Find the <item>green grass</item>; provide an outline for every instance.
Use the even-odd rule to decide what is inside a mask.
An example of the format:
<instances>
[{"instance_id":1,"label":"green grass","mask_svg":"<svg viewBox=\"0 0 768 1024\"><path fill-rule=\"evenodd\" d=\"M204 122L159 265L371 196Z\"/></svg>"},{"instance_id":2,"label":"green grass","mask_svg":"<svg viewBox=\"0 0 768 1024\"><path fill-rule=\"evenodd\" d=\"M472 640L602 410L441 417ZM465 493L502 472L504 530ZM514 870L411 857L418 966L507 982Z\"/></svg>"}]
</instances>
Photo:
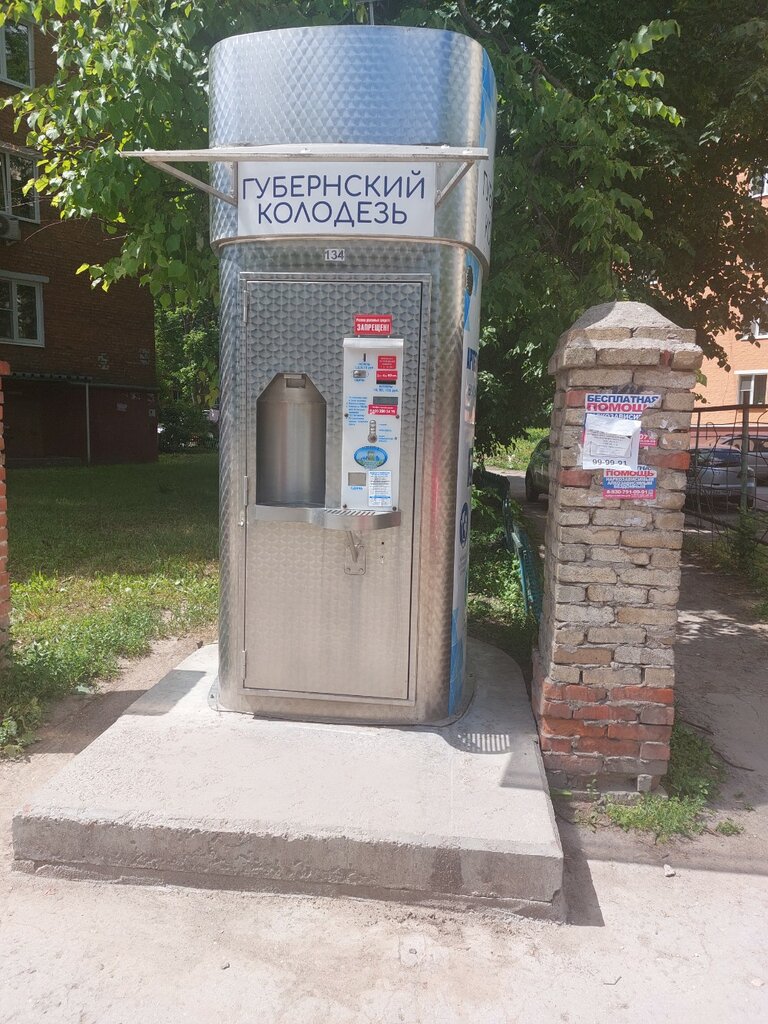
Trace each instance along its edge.
<instances>
[{"instance_id":1,"label":"green grass","mask_svg":"<svg viewBox=\"0 0 768 1024\"><path fill-rule=\"evenodd\" d=\"M486 460L488 466L495 466L506 469L523 470L527 468L533 450L540 440L549 433L549 427L545 428L529 428L521 437L517 438L506 447L498 446Z\"/></svg>"},{"instance_id":2,"label":"green grass","mask_svg":"<svg viewBox=\"0 0 768 1024\"><path fill-rule=\"evenodd\" d=\"M108 467L12 470L8 474L11 594L12 598L12 659L0 682L0 750L16 754L36 728L46 703L55 697L114 675L120 658L145 654L155 638L183 633L215 622L218 602L217 455L163 456L157 464Z\"/></svg>"},{"instance_id":3,"label":"green grass","mask_svg":"<svg viewBox=\"0 0 768 1024\"><path fill-rule=\"evenodd\" d=\"M608 819L625 830L635 830L652 833L658 840L667 840L674 836L692 837L701 834L707 826L708 805L717 794L724 779L725 772L706 739L681 725L674 725L672 733L669 768L663 783L669 797L649 793L633 804L621 804L606 797L604 810ZM718 831L725 835L733 835L742 830L737 826L735 831L724 831L718 826Z\"/></svg>"}]
</instances>

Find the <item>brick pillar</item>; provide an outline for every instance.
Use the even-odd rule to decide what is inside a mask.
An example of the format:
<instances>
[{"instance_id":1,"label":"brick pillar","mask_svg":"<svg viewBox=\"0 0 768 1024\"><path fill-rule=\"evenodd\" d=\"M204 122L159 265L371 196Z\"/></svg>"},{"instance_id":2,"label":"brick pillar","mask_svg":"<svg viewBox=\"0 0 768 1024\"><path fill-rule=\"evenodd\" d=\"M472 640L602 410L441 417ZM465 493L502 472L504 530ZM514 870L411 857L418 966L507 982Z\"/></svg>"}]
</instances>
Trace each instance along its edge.
<instances>
[{"instance_id":1,"label":"brick pillar","mask_svg":"<svg viewBox=\"0 0 768 1024\"><path fill-rule=\"evenodd\" d=\"M10 368L7 362L0 361L0 661L1 663L8 649L10 610L10 588L8 572L8 546L7 507L5 473L5 448L3 432L4 424L4 412L3 377L10 373Z\"/></svg>"},{"instance_id":2,"label":"brick pillar","mask_svg":"<svg viewBox=\"0 0 768 1024\"><path fill-rule=\"evenodd\" d=\"M613 302L590 308L560 339L548 368L557 380L552 418L549 507L546 538L544 606L534 663L533 702L545 764L556 784L578 786L595 776L601 788L652 790L666 771L674 709L674 644L677 616L686 477L695 373L704 358L692 331L682 330L642 302ZM657 470L656 500L617 500L603 497L603 470L581 470L581 445L587 392L628 392L662 395L659 405L642 414L642 430L657 436L657 447L641 449L640 461Z\"/></svg>"}]
</instances>

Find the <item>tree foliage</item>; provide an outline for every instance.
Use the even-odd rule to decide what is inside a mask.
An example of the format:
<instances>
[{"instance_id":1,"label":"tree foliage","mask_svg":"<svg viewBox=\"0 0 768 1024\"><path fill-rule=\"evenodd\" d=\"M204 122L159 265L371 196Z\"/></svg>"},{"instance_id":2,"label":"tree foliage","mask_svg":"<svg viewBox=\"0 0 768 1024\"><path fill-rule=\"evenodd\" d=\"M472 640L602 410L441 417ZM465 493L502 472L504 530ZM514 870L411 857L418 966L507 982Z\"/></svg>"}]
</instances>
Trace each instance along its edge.
<instances>
[{"instance_id":1,"label":"tree foliage","mask_svg":"<svg viewBox=\"0 0 768 1024\"><path fill-rule=\"evenodd\" d=\"M681 325L695 327L706 350L716 352L715 335L754 317L768 274L768 213L749 197L748 178L768 167L764 114L768 97L768 21L762 0L639 0L628 6L609 0L475 0L383 0L376 17L390 23L454 29L474 35L488 49L497 74L500 98L492 273L485 294L486 311L480 398L481 439L487 446L540 417L550 390L545 364L559 333L589 305L618 296L649 300ZM217 40L237 32L364 19L365 8L348 0L52 0L6 0L3 17L34 19L51 38L59 64L55 81L18 93L13 102L29 143L43 154L38 186L51 194L63 217L96 216L115 239L115 258L85 269L101 287L125 275L138 275L166 307L215 296L217 270L206 242L207 200L191 189L151 168L117 158L118 149L198 147L207 143L206 53Z\"/></svg>"},{"instance_id":2,"label":"tree foliage","mask_svg":"<svg viewBox=\"0 0 768 1024\"><path fill-rule=\"evenodd\" d=\"M157 370L161 388L160 394L161 406L173 400L200 408L209 408L216 403L218 396L219 361L218 356L218 317L212 301L208 299L197 303L168 310L160 308L156 309L155 328Z\"/></svg>"}]
</instances>

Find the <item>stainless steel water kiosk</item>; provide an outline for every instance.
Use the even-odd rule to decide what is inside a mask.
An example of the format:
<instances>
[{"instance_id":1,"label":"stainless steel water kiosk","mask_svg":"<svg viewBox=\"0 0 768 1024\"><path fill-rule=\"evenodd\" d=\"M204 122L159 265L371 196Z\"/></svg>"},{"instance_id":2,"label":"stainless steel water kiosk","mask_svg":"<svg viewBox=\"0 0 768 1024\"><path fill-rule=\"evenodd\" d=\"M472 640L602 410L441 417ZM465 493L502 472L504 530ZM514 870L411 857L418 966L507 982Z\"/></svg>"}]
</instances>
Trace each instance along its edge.
<instances>
[{"instance_id":1,"label":"stainless steel water kiosk","mask_svg":"<svg viewBox=\"0 0 768 1024\"><path fill-rule=\"evenodd\" d=\"M211 192L211 239L221 264L221 588L219 706L264 716L383 723L439 723L461 714L469 695L465 680L465 623L470 499L481 285L489 254L496 93L489 58L475 40L444 31L352 26L263 32L225 39L212 50L210 73L210 149L139 155ZM172 164L194 161L211 163L211 183L202 185Z\"/></svg>"}]
</instances>

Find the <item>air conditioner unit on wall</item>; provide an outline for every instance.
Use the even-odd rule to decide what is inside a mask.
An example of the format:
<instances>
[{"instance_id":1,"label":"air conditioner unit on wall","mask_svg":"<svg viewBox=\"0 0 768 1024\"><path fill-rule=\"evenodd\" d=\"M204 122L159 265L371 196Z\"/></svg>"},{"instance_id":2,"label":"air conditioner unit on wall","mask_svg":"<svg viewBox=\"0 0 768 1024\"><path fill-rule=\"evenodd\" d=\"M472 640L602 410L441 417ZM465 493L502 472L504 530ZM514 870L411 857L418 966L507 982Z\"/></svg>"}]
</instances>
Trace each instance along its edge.
<instances>
[{"instance_id":1,"label":"air conditioner unit on wall","mask_svg":"<svg viewBox=\"0 0 768 1024\"><path fill-rule=\"evenodd\" d=\"M4 213L0 213L0 240L11 241L20 239L20 223L16 218Z\"/></svg>"}]
</instances>

